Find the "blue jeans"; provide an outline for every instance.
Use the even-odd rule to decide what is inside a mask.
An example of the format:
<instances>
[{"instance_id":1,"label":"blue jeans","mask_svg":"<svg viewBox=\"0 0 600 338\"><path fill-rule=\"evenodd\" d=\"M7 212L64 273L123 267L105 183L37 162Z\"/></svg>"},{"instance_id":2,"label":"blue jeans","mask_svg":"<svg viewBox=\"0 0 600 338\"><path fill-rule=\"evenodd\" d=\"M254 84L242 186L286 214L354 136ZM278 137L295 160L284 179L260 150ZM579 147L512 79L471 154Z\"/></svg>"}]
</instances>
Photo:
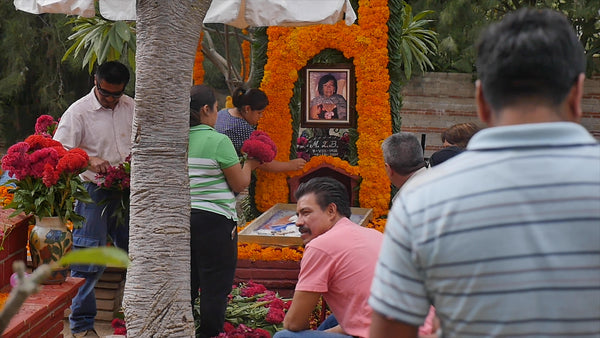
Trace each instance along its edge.
<instances>
[{"instance_id":1,"label":"blue jeans","mask_svg":"<svg viewBox=\"0 0 600 338\"><path fill-rule=\"evenodd\" d=\"M330 314L323 322L316 330L307 330L295 332L287 330L283 330L276 333L272 338L321 338L319 337L328 338L352 338L352 336L336 333L323 332L325 330L337 326L338 324L337 320L333 314Z\"/></svg>"},{"instance_id":2,"label":"blue jeans","mask_svg":"<svg viewBox=\"0 0 600 338\"><path fill-rule=\"evenodd\" d=\"M98 247L107 245L107 237L110 236L114 244L121 249L128 250L129 228L129 220L127 215L125 224L117 225L115 217L111 217L119 202L110 191L98 189L94 183L85 183L86 188L94 203L87 204L78 202L75 207L75 212L85 217L82 227L73 231L73 250L89 247ZM71 312L69 317L71 332L75 333L94 329L94 321L97 311L94 289L104 270L105 266L93 265L71 265L71 277L85 278L85 282L79 289L77 295L72 299ZM112 196L112 200L107 204L98 205L98 203Z\"/></svg>"}]
</instances>

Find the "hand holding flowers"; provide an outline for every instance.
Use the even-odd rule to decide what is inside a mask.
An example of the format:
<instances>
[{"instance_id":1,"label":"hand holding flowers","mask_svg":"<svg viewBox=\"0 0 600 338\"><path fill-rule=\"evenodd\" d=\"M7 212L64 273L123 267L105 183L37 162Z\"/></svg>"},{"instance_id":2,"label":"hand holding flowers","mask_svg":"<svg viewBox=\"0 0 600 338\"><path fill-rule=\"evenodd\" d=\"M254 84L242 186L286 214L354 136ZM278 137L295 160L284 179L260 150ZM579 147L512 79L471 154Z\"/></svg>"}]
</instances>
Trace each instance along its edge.
<instances>
[{"instance_id":1,"label":"hand holding flowers","mask_svg":"<svg viewBox=\"0 0 600 338\"><path fill-rule=\"evenodd\" d=\"M261 164L264 163L273 161L277 153L277 148L275 144L268 134L262 131L256 131L252 132L249 139L244 142L241 149L244 154L249 158L254 158L258 160Z\"/></svg>"},{"instance_id":2,"label":"hand holding flowers","mask_svg":"<svg viewBox=\"0 0 600 338\"><path fill-rule=\"evenodd\" d=\"M130 195L130 183L131 161L131 154L124 160L126 161L116 166L112 166L107 169L106 173L96 175L97 183L99 189L103 189L111 191L114 198L113 199L118 200L118 206L111 216L116 218L117 225L125 224L129 213ZM102 204L106 204L105 208L103 210L103 214L107 209L110 200L104 200L99 203Z\"/></svg>"}]
</instances>

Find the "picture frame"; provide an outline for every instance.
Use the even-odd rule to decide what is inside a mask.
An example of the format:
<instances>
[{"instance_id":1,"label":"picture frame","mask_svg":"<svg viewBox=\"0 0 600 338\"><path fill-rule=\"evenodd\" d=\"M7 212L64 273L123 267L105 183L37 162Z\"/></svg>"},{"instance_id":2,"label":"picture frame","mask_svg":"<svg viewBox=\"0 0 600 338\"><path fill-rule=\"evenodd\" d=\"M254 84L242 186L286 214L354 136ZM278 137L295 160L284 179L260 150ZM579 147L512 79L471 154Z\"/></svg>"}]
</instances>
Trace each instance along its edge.
<instances>
[{"instance_id":1,"label":"picture frame","mask_svg":"<svg viewBox=\"0 0 600 338\"><path fill-rule=\"evenodd\" d=\"M285 236L277 234L267 235L257 234L256 230L261 229L281 219L286 219L296 214L296 203L277 203L253 221L241 231L238 234L238 241L241 243L254 243L267 246L278 246L282 247L291 246L302 246L303 242L300 236ZM369 222L373 219L373 210L370 208L365 208L351 207L351 215L350 220L361 226L367 226Z\"/></svg>"},{"instance_id":2,"label":"picture frame","mask_svg":"<svg viewBox=\"0 0 600 338\"><path fill-rule=\"evenodd\" d=\"M301 74L304 81L301 92L302 96L301 105L301 127L308 128L354 128L356 124L355 101L355 77L353 64L345 63L340 64L314 64L308 65L302 69Z\"/></svg>"}]
</instances>

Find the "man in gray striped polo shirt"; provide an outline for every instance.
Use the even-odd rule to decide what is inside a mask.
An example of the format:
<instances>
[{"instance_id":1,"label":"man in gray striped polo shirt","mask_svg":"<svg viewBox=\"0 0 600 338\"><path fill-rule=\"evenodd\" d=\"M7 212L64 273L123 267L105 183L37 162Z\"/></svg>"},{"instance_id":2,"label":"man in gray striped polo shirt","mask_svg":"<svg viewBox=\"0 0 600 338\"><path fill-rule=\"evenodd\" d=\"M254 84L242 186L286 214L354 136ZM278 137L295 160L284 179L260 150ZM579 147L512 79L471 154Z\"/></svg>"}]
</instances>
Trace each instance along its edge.
<instances>
[{"instance_id":1,"label":"man in gray striped polo shirt","mask_svg":"<svg viewBox=\"0 0 600 338\"><path fill-rule=\"evenodd\" d=\"M484 32L478 45L476 96L479 117L491 127L481 131L472 138L465 152L413 179L404 186L390 213L369 302L374 311L370 337L415 337L431 305L435 306L444 337L517 337L600 337L600 145L580 124L585 64L584 51L575 32L562 14L549 10L523 9L510 14Z\"/></svg>"}]
</instances>

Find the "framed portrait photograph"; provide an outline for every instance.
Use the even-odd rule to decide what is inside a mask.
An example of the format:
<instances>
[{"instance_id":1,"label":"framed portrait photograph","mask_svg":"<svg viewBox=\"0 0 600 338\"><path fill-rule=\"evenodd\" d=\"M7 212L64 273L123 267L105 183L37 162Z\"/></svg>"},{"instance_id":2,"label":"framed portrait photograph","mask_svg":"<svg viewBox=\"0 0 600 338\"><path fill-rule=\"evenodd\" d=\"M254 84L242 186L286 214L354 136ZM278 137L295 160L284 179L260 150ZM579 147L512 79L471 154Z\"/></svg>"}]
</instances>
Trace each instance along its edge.
<instances>
[{"instance_id":1,"label":"framed portrait photograph","mask_svg":"<svg viewBox=\"0 0 600 338\"><path fill-rule=\"evenodd\" d=\"M355 95L355 82L353 64L313 64L305 67L302 72L304 83L302 90L302 112L301 127L308 128L355 128L356 116L354 109Z\"/></svg>"}]
</instances>

